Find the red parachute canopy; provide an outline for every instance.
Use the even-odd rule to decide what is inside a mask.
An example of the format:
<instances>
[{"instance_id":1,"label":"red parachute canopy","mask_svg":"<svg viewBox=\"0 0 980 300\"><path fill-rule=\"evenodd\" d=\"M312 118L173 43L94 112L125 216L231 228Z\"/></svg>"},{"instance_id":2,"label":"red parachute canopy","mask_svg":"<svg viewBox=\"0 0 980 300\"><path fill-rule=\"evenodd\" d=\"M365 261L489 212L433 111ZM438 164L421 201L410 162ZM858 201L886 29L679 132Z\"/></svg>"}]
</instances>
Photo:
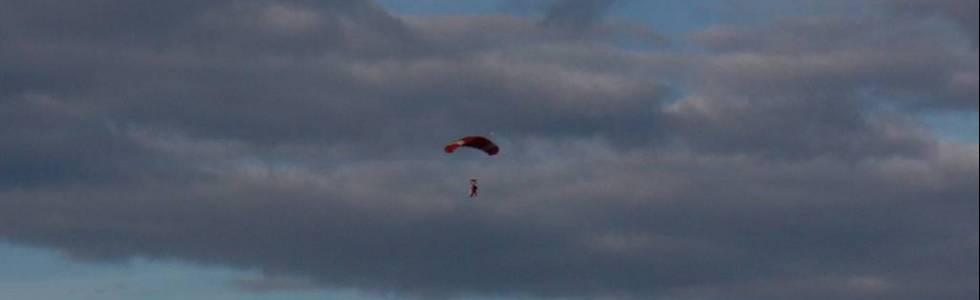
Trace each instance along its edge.
<instances>
[{"instance_id":1,"label":"red parachute canopy","mask_svg":"<svg viewBox=\"0 0 980 300\"><path fill-rule=\"evenodd\" d=\"M491 156L496 155L499 151L499 147L487 138L480 136L468 136L457 140L445 146L445 153L452 153L460 147L468 147L481 150Z\"/></svg>"}]
</instances>

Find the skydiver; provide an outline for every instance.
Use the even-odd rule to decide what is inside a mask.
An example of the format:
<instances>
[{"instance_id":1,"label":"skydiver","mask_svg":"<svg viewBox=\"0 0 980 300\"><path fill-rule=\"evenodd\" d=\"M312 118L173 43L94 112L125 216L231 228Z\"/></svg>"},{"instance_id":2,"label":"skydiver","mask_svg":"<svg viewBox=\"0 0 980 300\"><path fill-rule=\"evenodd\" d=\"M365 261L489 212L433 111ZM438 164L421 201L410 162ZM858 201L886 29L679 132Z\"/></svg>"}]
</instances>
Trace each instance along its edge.
<instances>
[{"instance_id":1,"label":"skydiver","mask_svg":"<svg viewBox=\"0 0 980 300\"><path fill-rule=\"evenodd\" d=\"M469 193L469 197L473 198L478 196L478 189L477 180L475 179L470 179L470 186Z\"/></svg>"}]
</instances>

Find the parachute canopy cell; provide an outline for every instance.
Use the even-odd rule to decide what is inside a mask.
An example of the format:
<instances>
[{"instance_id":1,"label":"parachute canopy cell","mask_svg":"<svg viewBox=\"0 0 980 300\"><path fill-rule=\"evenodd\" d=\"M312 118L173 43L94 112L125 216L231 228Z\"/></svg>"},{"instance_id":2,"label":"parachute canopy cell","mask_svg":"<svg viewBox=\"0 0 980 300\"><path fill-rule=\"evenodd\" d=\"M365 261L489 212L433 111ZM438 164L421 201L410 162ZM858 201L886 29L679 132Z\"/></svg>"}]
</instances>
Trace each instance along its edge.
<instances>
[{"instance_id":1,"label":"parachute canopy cell","mask_svg":"<svg viewBox=\"0 0 980 300\"><path fill-rule=\"evenodd\" d=\"M445 146L445 153L452 153L461 147L468 147L480 150L491 156L496 155L499 151L499 147L487 138L480 136L468 136L457 140Z\"/></svg>"}]
</instances>

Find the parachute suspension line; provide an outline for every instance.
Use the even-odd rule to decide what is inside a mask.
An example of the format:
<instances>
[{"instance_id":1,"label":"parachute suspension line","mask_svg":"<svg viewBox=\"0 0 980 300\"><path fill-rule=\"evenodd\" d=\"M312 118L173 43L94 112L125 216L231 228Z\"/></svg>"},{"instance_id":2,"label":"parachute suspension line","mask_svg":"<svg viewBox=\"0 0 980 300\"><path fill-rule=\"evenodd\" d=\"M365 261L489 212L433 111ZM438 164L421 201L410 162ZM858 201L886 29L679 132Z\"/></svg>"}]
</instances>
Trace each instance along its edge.
<instances>
[{"instance_id":1,"label":"parachute suspension line","mask_svg":"<svg viewBox=\"0 0 980 300\"><path fill-rule=\"evenodd\" d=\"M467 136L454 141L446 145L444 149L445 153L453 153L461 147L473 148L482 151L488 155L493 156L499 153L499 147L487 138L480 136ZM469 197L472 198L478 197L478 184L475 178L470 179Z\"/></svg>"}]
</instances>

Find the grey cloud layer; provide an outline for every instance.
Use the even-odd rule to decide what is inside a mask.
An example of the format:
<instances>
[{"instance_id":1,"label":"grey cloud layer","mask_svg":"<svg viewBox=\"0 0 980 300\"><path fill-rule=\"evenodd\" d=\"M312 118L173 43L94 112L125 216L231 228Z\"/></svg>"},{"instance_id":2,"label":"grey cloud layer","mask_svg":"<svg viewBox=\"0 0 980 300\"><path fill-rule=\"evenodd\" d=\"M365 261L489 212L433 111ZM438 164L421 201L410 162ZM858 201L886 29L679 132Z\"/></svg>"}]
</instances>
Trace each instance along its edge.
<instances>
[{"instance_id":1,"label":"grey cloud layer","mask_svg":"<svg viewBox=\"0 0 980 300\"><path fill-rule=\"evenodd\" d=\"M847 157L916 153L929 143L930 138L910 125L907 112L926 111L977 111L977 64L976 49L963 41L956 32L927 20L911 19L904 15L866 13L862 18L827 15L778 20L751 26L718 26L698 34L692 39L713 52L700 67L696 93L668 108L689 136L705 136L697 143L703 146L742 149L749 152L792 157L832 154ZM732 129L733 122L741 126Z\"/></svg>"},{"instance_id":2,"label":"grey cloud layer","mask_svg":"<svg viewBox=\"0 0 980 300\"><path fill-rule=\"evenodd\" d=\"M847 17L821 16L749 26L720 26L693 37L705 51L630 51L616 42L652 33L604 22L609 1L556 1L540 20L500 15L397 18L369 1L240 1L175 4L106 1L86 5L31 1L2 1L0 43L0 239L61 249L82 259L109 260L140 256L264 270L271 279L238 283L251 292L282 288L340 287L426 298L480 295L646 299L779 299L802 294L818 299L975 299L977 295L977 146L938 141L914 119L919 111L977 111L977 49L948 28L886 6L881 20L867 23ZM439 148L448 139L471 133L493 134L504 147L503 155L492 160L466 152L444 157ZM480 177L484 195L477 201L462 201L460 187L469 177ZM582 32L615 32L605 37Z\"/></svg>"},{"instance_id":3,"label":"grey cloud layer","mask_svg":"<svg viewBox=\"0 0 980 300\"><path fill-rule=\"evenodd\" d=\"M878 0L883 4L896 10L911 14L913 16L927 16L934 15L952 22L961 27L966 34L971 36L975 46L978 39L978 13L980 5L977 1L957 0L940 0L936 1L916 0Z\"/></svg>"}]
</instances>

